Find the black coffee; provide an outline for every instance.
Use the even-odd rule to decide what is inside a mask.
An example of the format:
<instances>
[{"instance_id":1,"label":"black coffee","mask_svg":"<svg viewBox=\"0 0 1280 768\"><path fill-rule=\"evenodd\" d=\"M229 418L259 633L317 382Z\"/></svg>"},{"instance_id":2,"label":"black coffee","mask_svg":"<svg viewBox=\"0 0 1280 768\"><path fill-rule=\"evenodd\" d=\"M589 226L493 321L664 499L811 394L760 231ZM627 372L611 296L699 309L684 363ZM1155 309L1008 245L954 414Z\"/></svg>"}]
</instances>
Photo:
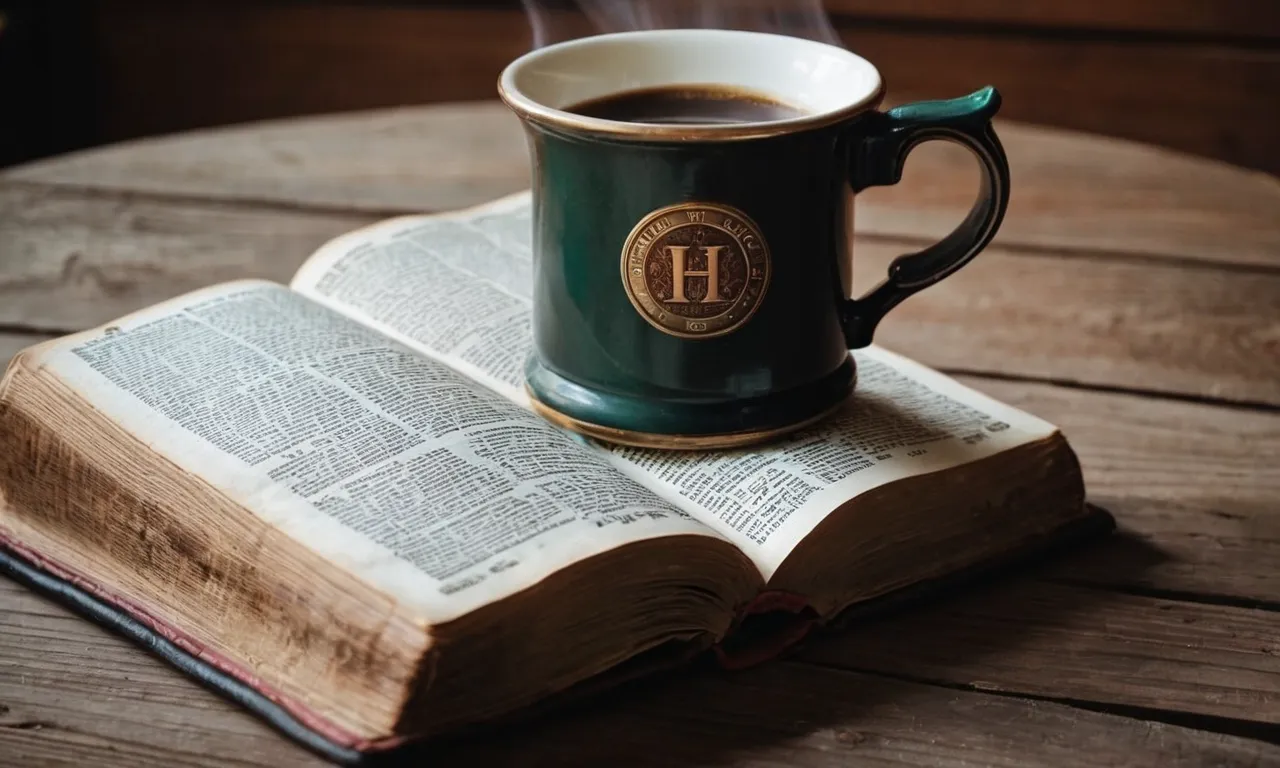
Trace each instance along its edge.
<instances>
[{"instance_id":1,"label":"black coffee","mask_svg":"<svg viewBox=\"0 0 1280 768\"><path fill-rule=\"evenodd\" d=\"M671 124L727 124L775 121L803 116L802 111L760 95L729 89L673 87L661 87L623 92L583 102L566 108L570 112L585 116L625 122Z\"/></svg>"}]
</instances>

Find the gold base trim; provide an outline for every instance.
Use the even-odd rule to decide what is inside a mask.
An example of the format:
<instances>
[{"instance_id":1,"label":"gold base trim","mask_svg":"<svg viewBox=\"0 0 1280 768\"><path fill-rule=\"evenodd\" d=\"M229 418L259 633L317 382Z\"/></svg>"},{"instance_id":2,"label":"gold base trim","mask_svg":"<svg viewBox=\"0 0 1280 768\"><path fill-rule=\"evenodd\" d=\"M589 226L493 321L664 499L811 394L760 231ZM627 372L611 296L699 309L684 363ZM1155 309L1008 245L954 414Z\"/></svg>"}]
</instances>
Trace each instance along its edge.
<instances>
[{"instance_id":1,"label":"gold base trim","mask_svg":"<svg viewBox=\"0 0 1280 768\"><path fill-rule=\"evenodd\" d=\"M848 395L829 408L811 417L790 425L762 430L703 435L678 435L640 432L599 425L569 416L539 401L530 389L526 386L533 410L541 417L555 425L585 436L615 444L632 447L679 451L689 451L736 448L759 444L797 431L820 422L848 402Z\"/></svg>"}]
</instances>

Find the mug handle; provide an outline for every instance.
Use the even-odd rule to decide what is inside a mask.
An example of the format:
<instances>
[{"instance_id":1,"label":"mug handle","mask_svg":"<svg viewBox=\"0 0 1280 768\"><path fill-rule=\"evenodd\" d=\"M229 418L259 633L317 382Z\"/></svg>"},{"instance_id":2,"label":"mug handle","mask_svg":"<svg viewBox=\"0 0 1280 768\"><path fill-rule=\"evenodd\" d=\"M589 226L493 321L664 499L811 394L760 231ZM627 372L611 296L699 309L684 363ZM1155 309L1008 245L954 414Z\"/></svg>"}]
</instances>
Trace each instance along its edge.
<instances>
[{"instance_id":1,"label":"mug handle","mask_svg":"<svg viewBox=\"0 0 1280 768\"><path fill-rule=\"evenodd\" d=\"M959 270L987 246L998 229L1006 211L1010 184L1007 158L990 121L1001 105L1000 93L990 85L967 96L948 100L916 102L868 115L867 122L860 123L860 137L851 154L851 185L855 193L869 187L898 184L909 152L919 144L934 139L955 141L970 149L980 160L983 174L978 199L963 222L941 241L919 252L898 257L889 265L887 279L860 299L843 301L842 324L849 349L869 346L878 322L905 298Z\"/></svg>"}]
</instances>

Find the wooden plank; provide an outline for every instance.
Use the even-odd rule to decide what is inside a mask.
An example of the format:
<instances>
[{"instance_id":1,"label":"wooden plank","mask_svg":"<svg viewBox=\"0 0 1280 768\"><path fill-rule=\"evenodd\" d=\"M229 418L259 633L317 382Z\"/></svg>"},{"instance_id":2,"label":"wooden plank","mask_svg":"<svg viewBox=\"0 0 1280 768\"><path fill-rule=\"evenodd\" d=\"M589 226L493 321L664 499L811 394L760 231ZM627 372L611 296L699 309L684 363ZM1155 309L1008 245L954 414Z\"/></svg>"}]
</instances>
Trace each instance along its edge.
<instances>
[{"instance_id":1,"label":"wooden plank","mask_svg":"<svg viewBox=\"0 0 1280 768\"><path fill-rule=\"evenodd\" d=\"M1012 184L1009 209L996 240L1007 245L1154 255L1217 263L1280 266L1280 178L1149 146L1083 134L997 121L998 131L1010 159ZM857 224L860 233L938 240L963 220L974 199L978 172L971 154L957 146L934 141L917 149L907 162L902 182L892 187L869 189L858 197Z\"/></svg>"},{"instance_id":2,"label":"wooden plank","mask_svg":"<svg viewBox=\"0 0 1280 768\"><path fill-rule=\"evenodd\" d=\"M737 766L837 766L853 760L881 765L963 766L973 764L1078 767L1115 764L1177 766L1262 764L1280 758L1280 747L1236 737L1085 711L1061 705L953 690L779 661L744 673L702 672L648 681L500 731L418 749L417 758L439 764L604 765L730 764ZM0 658L20 660L20 665L0 665L0 700L9 710L0 721L0 755L16 757L15 764L35 764L37 755L50 758L50 764L104 766L199 765L295 766L319 763L250 718L119 639L0 578Z\"/></svg>"},{"instance_id":3,"label":"wooden plank","mask_svg":"<svg viewBox=\"0 0 1280 768\"><path fill-rule=\"evenodd\" d=\"M934 367L994 372L1080 383L1280 405L1280 357L1276 334L1280 324L1280 272L1241 272L1150 261L1101 260L991 248L959 272L913 296L889 314L876 335L877 341ZM854 250L855 284L869 286L881 280L890 259L909 250L901 244L861 241Z\"/></svg>"},{"instance_id":4,"label":"wooden plank","mask_svg":"<svg viewBox=\"0 0 1280 768\"><path fill-rule=\"evenodd\" d=\"M9 580L0 577L0 738L0 764L8 765L227 766L263 765L294 766L323 764L300 749L283 742L274 732L117 636L88 623Z\"/></svg>"},{"instance_id":5,"label":"wooden plank","mask_svg":"<svg viewBox=\"0 0 1280 768\"><path fill-rule=\"evenodd\" d=\"M964 383L1059 425L1080 457L1090 500L1116 515L1120 534L1078 550L1054 563L1049 576L1102 586L1167 594L1185 594L1240 603L1275 603L1280 591L1280 482L1280 414L1218 406L1072 389L1043 384L960 377Z\"/></svg>"},{"instance_id":6,"label":"wooden plank","mask_svg":"<svg viewBox=\"0 0 1280 768\"><path fill-rule=\"evenodd\" d=\"M480 203L529 187L528 153L518 121L500 104L489 102L371 111L221 128L137 141L50 159L0 172L0 178L112 191L340 209L387 215L449 209Z\"/></svg>"},{"instance_id":7,"label":"wooden plank","mask_svg":"<svg viewBox=\"0 0 1280 768\"><path fill-rule=\"evenodd\" d=\"M532 726L517 737L533 732L532 756L563 755L577 765L643 764L648 765L820 766L875 765L952 766L994 765L1025 766L1169 765L1213 763L1238 766L1243 761L1273 759L1280 747L1219 736L1203 741L1205 734L1160 724L1087 712L1058 705L918 686L876 677L774 662L751 671L730 676L702 676L673 683L614 705L602 703L593 711L578 711L572 719ZM466 758L489 757L492 762L523 752L492 739L478 750L463 752Z\"/></svg>"},{"instance_id":8,"label":"wooden plank","mask_svg":"<svg viewBox=\"0 0 1280 768\"><path fill-rule=\"evenodd\" d=\"M960 272L901 304L883 324L877 341L937 367L996 372L1119 387L1138 386L1149 390L1280 405L1280 355L1275 355L1274 327L1280 319L1280 273L1248 273L1174 264L1082 259L993 248ZM229 204L156 200L88 194L62 188L0 187L0 235L10 247L0 256L0 323L47 330L73 330L105 322L152 303L220 280L259 276L284 282L312 251L329 238L372 220L369 216L239 207ZM866 285L880 278L889 259L915 246L901 243L863 241L856 250L857 281Z\"/></svg>"},{"instance_id":9,"label":"wooden plank","mask_svg":"<svg viewBox=\"0 0 1280 768\"><path fill-rule=\"evenodd\" d=\"M449 209L482 202L528 186L528 156L518 121L499 103L447 105L315 118L190 133L69 155L8 170L0 178L97 189L360 210L380 214ZM1156 254L1219 262L1280 266L1280 179L1151 147L1045 128L1002 123L999 130L1011 159L1014 195L997 241L1007 244ZM859 233L937 240L961 220L973 199L978 171L971 156L961 148L933 142L918 149L908 163L902 184L869 190L859 197L857 224Z\"/></svg>"},{"instance_id":10,"label":"wooden plank","mask_svg":"<svg viewBox=\"0 0 1280 768\"><path fill-rule=\"evenodd\" d=\"M947 0L827 0L824 4L831 14L879 19L1025 26L1040 30L1084 30L1096 32L1117 32L1170 33L1209 37L1280 38L1280 10L1272 0L1122 0L1078 0L1069 4L1050 0L1024 0L1015 4L1002 0L968 0L964 4Z\"/></svg>"},{"instance_id":11,"label":"wooden plank","mask_svg":"<svg viewBox=\"0 0 1280 768\"><path fill-rule=\"evenodd\" d=\"M1164 600L1025 580L1005 581L833 637L818 639L800 652L806 661L976 689L1213 716L1267 724L1280 724L1280 612Z\"/></svg>"},{"instance_id":12,"label":"wooden plank","mask_svg":"<svg viewBox=\"0 0 1280 768\"><path fill-rule=\"evenodd\" d=\"M407 104L493 98L499 69L531 46L531 29L520 9L313 4L138 3L101 2L97 57L104 138L109 140L258 119ZM1072 35L1029 35L948 24L870 24L854 19L839 30L845 43L876 62L898 94L931 97L959 95L991 81L1006 93L1006 117L1151 142L1274 172L1280 169L1274 137L1280 106L1270 95L1280 89L1280 52L1266 47L1238 47L1153 40L1105 40Z\"/></svg>"},{"instance_id":13,"label":"wooden plank","mask_svg":"<svg viewBox=\"0 0 1280 768\"><path fill-rule=\"evenodd\" d=\"M298 265L327 239L372 221L360 215L255 209L221 203L187 203L136 199L126 195L98 195L68 190L1 185L0 194L0 288L0 324L44 331L79 330L193 289L230 279L250 276L287 282Z\"/></svg>"}]
</instances>

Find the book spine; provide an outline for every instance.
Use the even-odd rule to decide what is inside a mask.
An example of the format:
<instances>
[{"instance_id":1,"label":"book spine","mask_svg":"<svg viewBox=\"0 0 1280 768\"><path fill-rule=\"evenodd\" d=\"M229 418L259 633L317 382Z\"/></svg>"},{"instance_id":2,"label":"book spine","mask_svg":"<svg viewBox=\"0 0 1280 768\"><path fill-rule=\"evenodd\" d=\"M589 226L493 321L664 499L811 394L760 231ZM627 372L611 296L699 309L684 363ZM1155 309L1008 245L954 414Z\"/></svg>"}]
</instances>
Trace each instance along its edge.
<instances>
[{"instance_id":1,"label":"book spine","mask_svg":"<svg viewBox=\"0 0 1280 768\"><path fill-rule=\"evenodd\" d=\"M717 662L723 669L738 670L754 666L776 658L801 641L819 622L819 617L804 596L780 590L766 590L742 608L725 638L711 647Z\"/></svg>"}]
</instances>

